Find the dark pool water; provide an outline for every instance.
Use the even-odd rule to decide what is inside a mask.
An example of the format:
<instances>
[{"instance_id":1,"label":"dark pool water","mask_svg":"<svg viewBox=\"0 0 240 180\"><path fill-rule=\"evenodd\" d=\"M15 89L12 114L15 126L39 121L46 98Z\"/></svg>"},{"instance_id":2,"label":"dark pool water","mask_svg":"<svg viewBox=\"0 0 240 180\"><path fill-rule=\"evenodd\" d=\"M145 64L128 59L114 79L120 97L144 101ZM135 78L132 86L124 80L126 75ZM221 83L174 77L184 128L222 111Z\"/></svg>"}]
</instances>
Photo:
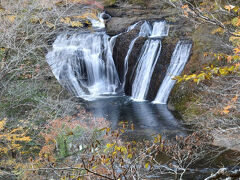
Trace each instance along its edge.
<instances>
[{"instance_id":1,"label":"dark pool water","mask_svg":"<svg viewBox=\"0 0 240 180\"><path fill-rule=\"evenodd\" d=\"M129 128L126 132L126 134L129 134L129 138L146 138L151 136L155 134L160 134L164 136L169 138L174 137L177 135L182 136L187 136L187 130L181 122L181 121L177 119L174 115L174 113L167 109L167 105L157 104L153 104L148 101L138 102L132 101L129 97L125 96L112 96L110 97L103 97L93 101L89 101L84 103L87 111L92 113L96 117L103 117L110 121L112 129L116 129L121 127L121 122L125 122L129 124L129 127L132 123L135 129Z\"/></svg>"}]
</instances>

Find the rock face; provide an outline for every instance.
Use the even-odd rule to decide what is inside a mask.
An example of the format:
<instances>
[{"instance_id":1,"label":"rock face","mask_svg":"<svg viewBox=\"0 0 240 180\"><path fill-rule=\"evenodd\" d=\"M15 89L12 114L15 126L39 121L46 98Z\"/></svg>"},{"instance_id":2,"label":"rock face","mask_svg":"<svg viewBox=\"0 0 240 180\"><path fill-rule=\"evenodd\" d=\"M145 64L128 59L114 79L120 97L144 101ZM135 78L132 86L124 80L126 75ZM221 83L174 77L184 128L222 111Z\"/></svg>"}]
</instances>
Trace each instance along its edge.
<instances>
[{"instance_id":1,"label":"rock face","mask_svg":"<svg viewBox=\"0 0 240 180\"><path fill-rule=\"evenodd\" d=\"M106 24L106 29L108 34L113 36L114 35L120 34L117 38L113 51L113 55L116 67L119 74L120 81L123 82L124 76L124 60L126 56L131 42L137 35L140 29L143 20L148 20L151 24L155 21L164 19L167 20L170 25L169 37L162 39L162 50L151 79L150 86L147 97L148 100L152 100L154 99L161 84L163 80L170 62L173 51L178 40L182 38L186 39L190 38L190 35L193 30L192 25L188 21L177 16L177 13L170 8L166 9L163 4L158 1L156 4L152 3L150 7L144 8L137 6L126 5L113 7L109 7L105 9L106 13L110 14L111 18ZM124 90L127 95L131 95L132 85L134 78L133 74L142 48L147 38L143 37L139 37L136 41L133 48L128 60L128 71L127 71L125 88ZM131 25L142 20L132 31L126 32L127 28Z\"/></svg>"},{"instance_id":2,"label":"rock face","mask_svg":"<svg viewBox=\"0 0 240 180\"><path fill-rule=\"evenodd\" d=\"M151 9L153 8L147 9L143 9L139 7L117 7L113 8L107 8L105 9L108 14L112 17L110 21L108 21L106 25L108 35L114 35L118 34L122 32L128 27L136 22L143 20L148 20L152 21L154 20L158 20L169 17L173 15L176 15L176 12L168 12L162 13L161 14L160 9Z\"/></svg>"},{"instance_id":3,"label":"rock face","mask_svg":"<svg viewBox=\"0 0 240 180\"><path fill-rule=\"evenodd\" d=\"M113 50L113 56L117 70L119 74L119 76L121 83L123 83L125 74L124 73L124 61L126 56L129 49L129 47L134 38L136 38L140 30L142 23L139 23L134 29L128 32L123 33L118 36L116 40L116 43ZM148 38L143 37L139 37L135 42L131 52L128 59L128 70L126 76L126 82L124 91L127 95L131 95L131 89L133 78L132 74L133 74L138 58L141 52L142 47L147 39Z\"/></svg>"}]
</instances>

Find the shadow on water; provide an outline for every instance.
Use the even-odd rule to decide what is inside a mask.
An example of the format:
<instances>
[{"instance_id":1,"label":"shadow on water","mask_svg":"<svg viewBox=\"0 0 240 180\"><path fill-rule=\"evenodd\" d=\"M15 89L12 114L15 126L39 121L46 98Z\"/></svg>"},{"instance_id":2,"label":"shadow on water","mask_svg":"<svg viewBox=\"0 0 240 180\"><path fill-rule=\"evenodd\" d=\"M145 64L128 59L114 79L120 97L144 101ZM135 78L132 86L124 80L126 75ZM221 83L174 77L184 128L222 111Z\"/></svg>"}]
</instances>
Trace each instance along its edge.
<instances>
[{"instance_id":1,"label":"shadow on water","mask_svg":"<svg viewBox=\"0 0 240 180\"><path fill-rule=\"evenodd\" d=\"M155 134L160 134L164 136L169 138L174 137L177 135L186 136L187 132L186 128L180 123L180 121L175 118L171 111L169 111L166 105L153 104L147 101L141 102L136 102L132 101L129 97L124 97L115 96L111 97L102 98L92 101L84 102L87 111L91 112L94 116L99 118L103 117L110 121L112 129L116 129L122 126L120 122L125 122L128 124L133 124L134 129L130 128L126 130L125 135L129 141L130 138L136 139L145 139L150 137Z\"/></svg>"}]
</instances>

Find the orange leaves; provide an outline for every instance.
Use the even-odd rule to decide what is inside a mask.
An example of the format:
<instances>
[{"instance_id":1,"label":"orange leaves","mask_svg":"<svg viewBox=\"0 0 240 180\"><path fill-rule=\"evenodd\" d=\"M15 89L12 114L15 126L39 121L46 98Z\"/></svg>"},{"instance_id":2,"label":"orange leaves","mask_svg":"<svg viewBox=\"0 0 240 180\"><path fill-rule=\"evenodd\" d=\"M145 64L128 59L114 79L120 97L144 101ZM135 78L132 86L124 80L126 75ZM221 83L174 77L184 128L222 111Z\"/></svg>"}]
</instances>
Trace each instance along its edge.
<instances>
[{"instance_id":1,"label":"orange leaves","mask_svg":"<svg viewBox=\"0 0 240 180\"><path fill-rule=\"evenodd\" d=\"M227 58L227 62L231 63L230 62L232 61L233 57L232 56L228 56Z\"/></svg>"},{"instance_id":2,"label":"orange leaves","mask_svg":"<svg viewBox=\"0 0 240 180\"><path fill-rule=\"evenodd\" d=\"M231 10L235 8L235 6L231 5L226 5L224 8L228 10L230 13Z\"/></svg>"},{"instance_id":3,"label":"orange leaves","mask_svg":"<svg viewBox=\"0 0 240 180\"><path fill-rule=\"evenodd\" d=\"M240 52L240 46L238 47L233 49L233 50L235 54L239 54Z\"/></svg>"},{"instance_id":4,"label":"orange leaves","mask_svg":"<svg viewBox=\"0 0 240 180\"><path fill-rule=\"evenodd\" d=\"M188 4L184 5L181 7L183 11L183 13L187 18L189 15L190 10L188 5L186 5Z\"/></svg>"},{"instance_id":5,"label":"orange leaves","mask_svg":"<svg viewBox=\"0 0 240 180\"><path fill-rule=\"evenodd\" d=\"M227 114L231 111L228 110L232 107L230 105L226 105L228 106L224 107L223 111L222 109L222 114Z\"/></svg>"},{"instance_id":6,"label":"orange leaves","mask_svg":"<svg viewBox=\"0 0 240 180\"><path fill-rule=\"evenodd\" d=\"M240 16L236 17L231 20L231 24L236 27L240 26L240 17L238 17Z\"/></svg>"},{"instance_id":7,"label":"orange leaves","mask_svg":"<svg viewBox=\"0 0 240 180\"><path fill-rule=\"evenodd\" d=\"M236 24L236 26L240 26L240 17L238 17Z\"/></svg>"},{"instance_id":8,"label":"orange leaves","mask_svg":"<svg viewBox=\"0 0 240 180\"><path fill-rule=\"evenodd\" d=\"M15 15L10 15L6 16L6 18L9 22L13 23L15 21L16 17Z\"/></svg>"},{"instance_id":9,"label":"orange leaves","mask_svg":"<svg viewBox=\"0 0 240 180\"><path fill-rule=\"evenodd\" d=\"M231 102L235 103L237 101L238 97L238 95L237 95L231 99Z\"/></svg>"},{"instance_id":10,"label":"orange leaves","mask_svg":"<svg viewBox=\"0 0 240 180\"><path fill-rule=\"evenodd\" d=\"M183 4L182 9L188 9L189 8L188 5L184 5Z\"/></svg>"},{"instance_id":11,"label":"orange leaves","mask_svg":"<svg viewBox=\"0 0 240 180\"><path fill-rule=\"evenodd\" d=\"M236 108L235 104L237 101L239 97L240 96L236 95L228 102L228 106L227 104L220 113L223 115L226 115L230 113L231 109Z\"/></svg>"}]
</instances>

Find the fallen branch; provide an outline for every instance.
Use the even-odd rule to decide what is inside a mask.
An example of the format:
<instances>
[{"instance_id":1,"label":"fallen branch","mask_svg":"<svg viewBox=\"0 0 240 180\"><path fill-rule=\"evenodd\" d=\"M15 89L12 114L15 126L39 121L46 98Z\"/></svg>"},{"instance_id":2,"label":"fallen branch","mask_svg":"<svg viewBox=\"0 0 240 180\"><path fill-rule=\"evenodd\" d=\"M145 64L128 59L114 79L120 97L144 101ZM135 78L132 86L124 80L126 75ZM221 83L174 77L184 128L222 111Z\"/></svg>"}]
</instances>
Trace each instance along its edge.
<instances>
[{"instance_id":1,"label":"fallen branch","mask_svg":"<svg viewBox=\"0 0 240 180\"><path fill-rule=\"evenodd\" d=\"M219 169L215 174L214 174L204 179L207 180L216 180L224 176L229 177L235 178L240 177L240 169L232 171L228 170L230 169L224 168Z\"/></svg>"},{"instance_id":2,"label":"fallen branch","mask_svg":"<svg viewBox=\"0 0 240 180\"><path fill-rule=\"evenodd\" d=\"M107 176L105 176L96 172L94 172L87 168L85 164L84 160L82 160L83 166L86 171L100 177L111 180L115 180Z\"/></svg>"}]
</instances>

